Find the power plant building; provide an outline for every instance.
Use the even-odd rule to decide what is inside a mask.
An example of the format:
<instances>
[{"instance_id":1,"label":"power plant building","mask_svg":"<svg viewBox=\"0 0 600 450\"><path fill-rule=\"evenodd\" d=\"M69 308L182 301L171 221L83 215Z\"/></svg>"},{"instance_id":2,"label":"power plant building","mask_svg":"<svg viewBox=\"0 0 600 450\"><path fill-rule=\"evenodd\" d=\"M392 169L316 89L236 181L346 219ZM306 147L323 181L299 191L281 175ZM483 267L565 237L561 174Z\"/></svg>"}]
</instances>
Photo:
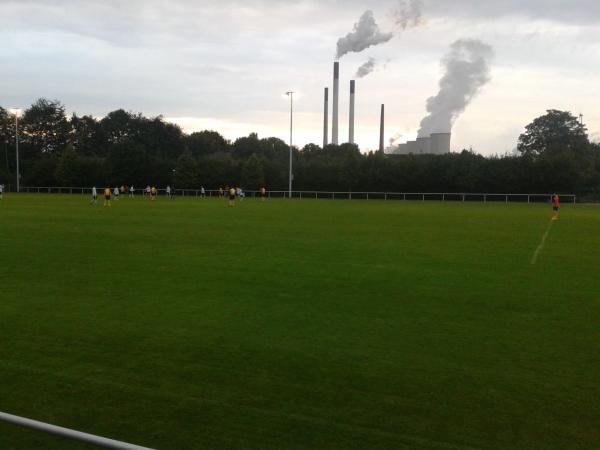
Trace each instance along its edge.
<instances>
[{"instance_id":1,"label":"power plant building","mask_svg":"<svg viewBox=\"0 0 600 450\"><path fill-rule=\"evenodd\" d=\"M433 133L429 136L418 137L416 140L403 143L392 149L392 154L432 154L437 155L450 153L451 137L451 132L445 133ZM339 61L335 61L333 69L333 85L331 125L331 143L335 145L339 145L339 96L340 66ZM351 80L350 83L348 143L355 144L355 116L356 84L355 80ZM324 104L323 149L329 144L329 88L324 88ZM385 106L381 104L380 121L379 151L384 153L385 147Z\"/></svg>"},{"instance_id":2,"label":"power plant building","mask_svg":"<svg viewBox=\"0 0 600 450\"><path fill-rule=\"evenodd\" d=\"M393 152L393 154L443 154L450 153L451 133L434 133L427 137L420 137L415 141L409 141L403 144L400 144Z\"/></svg>"}]
</instances>

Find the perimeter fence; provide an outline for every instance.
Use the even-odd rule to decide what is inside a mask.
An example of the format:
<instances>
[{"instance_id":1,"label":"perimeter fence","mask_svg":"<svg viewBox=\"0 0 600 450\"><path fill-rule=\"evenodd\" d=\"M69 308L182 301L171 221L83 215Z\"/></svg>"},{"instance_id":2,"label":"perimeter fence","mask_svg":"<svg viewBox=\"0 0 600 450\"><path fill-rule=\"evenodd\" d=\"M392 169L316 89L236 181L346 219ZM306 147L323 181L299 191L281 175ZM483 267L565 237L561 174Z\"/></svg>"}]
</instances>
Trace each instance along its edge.
<instances>
[{"instance_id":1,"label":"perimeter fence","mask_svg":"<svg viewBox=\"0 0 600 450\"><path fill-rule=\"evenodd\" d=\"M331 200L355 200L414 201L426 202L428 201L449 202L512 203L546 203L551 202L553 194L549 193L544 194L484 193L426 193L404 192L353 192L331 191L317 191L301 190L291 192L291 198L296 199ZM92 187L21 187L21 192L26 193L83 195L91 195ZM213 189L202 191L198 189L173 189L172 194L177 197L213 198L227 195L226 191L221 192ZM278 190L279 191L267 191L266 196L270 198L290 198L290 192ZM577 203L577 196L573 194L559 194L563 203ZM250 190L244 192L245 198L256 198L261 196L260 191ZM134 196L146 196L147 192L143 189L134 190ZM158 194L162 196L166 195L166 189L158 189ZM102 195L102 189L98 189L98 194ZM124 196L129 196L129 192L125 192Z\"/></svg>"}]
</instances>

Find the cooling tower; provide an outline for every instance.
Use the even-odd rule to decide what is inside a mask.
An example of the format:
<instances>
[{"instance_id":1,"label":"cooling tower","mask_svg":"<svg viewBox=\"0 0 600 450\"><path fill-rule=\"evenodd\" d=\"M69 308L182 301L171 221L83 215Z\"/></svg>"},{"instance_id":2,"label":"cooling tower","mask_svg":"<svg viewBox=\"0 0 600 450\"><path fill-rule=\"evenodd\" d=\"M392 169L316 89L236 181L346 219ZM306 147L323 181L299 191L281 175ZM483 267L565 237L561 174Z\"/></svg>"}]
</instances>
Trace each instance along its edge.
<instances>
[{"instance_id":1,"label":"cooling tower","mask_svg":"<svg viewBox=\"0 0 600 450\"><path fill-rule=\"evenodd\" d=\"M350 80L350 99L349 122L349 143L354 145L354 127L355 105L355 80Z\"/></svg>"},{"instance_id":2,"label":"cooling tower","mask_svg":"<svg viewBox=\"0 0 600 450\"><path fill-rule=\"evenodd\" d=\"M339 63L337 60L334 64L333 96L332 119L332 142L335 146L339 144L338 139L338 117L339 95Z\"/></svg>"},{"instance_id":3,"label":"cooling tower","mask_svg":"<svg viewBox=\"0 0 600 450\"><path fill-rule=\"evenodd\" d=\"M380 128L380 138L379 151L384 154L384 147L385 125L385 106L383 103L381 106Z\"/></svg>"},{"instance_id":4,"label":"cooling tower","mask_svg":"<svg viewBox=\"0 0 600 450\"><path fill-rule=\"evenodd\" d=\"M436 154L445 154L450 152L451 133L432 133L430 137L430 149L431 153Z\"/></svg>"},{"instance_id":5,"label":"cooling tower","mask_svg":"<svg viewBox=\"0 0 600 450\"><path fill-rule=\"evenodd\" d=\"M428 137L421 137L416 139L416 153L426 154L431 153L431 145L430 138Z\"/></svg>"},{"instance_id":6,"label":"cooling tower","mask_svg":"<svg viewBox=\"0 0 600 450\"><path fill-rule=\"evenodd\" d=\"M326 88L324 88L324 119L323 142L323 148L325 148L328 144L328 123L329 117L328 119L329 97L329 90L326 86Z\"/></svg>"}]
</instances>

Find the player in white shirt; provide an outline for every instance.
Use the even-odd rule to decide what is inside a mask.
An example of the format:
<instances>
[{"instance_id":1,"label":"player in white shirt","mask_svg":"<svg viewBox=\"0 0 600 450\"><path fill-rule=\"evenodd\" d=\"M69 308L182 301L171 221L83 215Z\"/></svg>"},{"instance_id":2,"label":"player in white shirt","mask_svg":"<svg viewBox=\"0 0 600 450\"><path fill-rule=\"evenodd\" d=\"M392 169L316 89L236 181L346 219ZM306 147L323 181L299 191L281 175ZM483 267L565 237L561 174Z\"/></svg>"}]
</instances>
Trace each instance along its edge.
<instances>
[{"instance_id":1,"label":"player in white shirt","mask_svg":"<svg viewBox=\"0 0 600 450\"><path fill-rule=\"evenodd\" d=\"M117 187L115 187L113 191L113 194L116 200L119 200L119 188Z\"/></svg>"},{"instance_id":2,"label":"player in white shirt","mask_svg":"<svg viewBox=\"0 0 600 450\"><path fill-rule=\"evenodd\" d=\"M166 188L166 194L168 199L172 199L171 192L171 187L168 185Z\"/></svg>"},{"instance_id":3,"label":"player in white shirt","mask_svg":"<svg viewBox=\"0 0 600 450\"><path fill-rule=\"evenodd\" d=\"M236 192L238 199L239 197L241 202L245 197L245 194L242 189L238 187L237 189L236 187Z\"/></svg>"},{"instance_id":4,"label":"player in white shirt","mask_svg":"<svg viewBox=\"0 0 600 450\"><path fill-rule=\"evenodd\" d=\"M145 192L148 198L150 198L151 190L151 189L150 185L147 185Z\"/></svg>"},{"instance_id":5,"label":"player in white shirt","mask_svg":"<svg viewBox=\"0 0 600 450\"><path fill-rule=\"evenodd\" d=\"M2 184L0 184L0 200L4 199L3 198L4 185Z\"/></svg>"},{"instance_id":6,"label":"player in white shirt","mask_svg":"<svg viewBox=\"0 0 600 450\"><path fill-rule=\"evenodd\" d=\"M90 202L90 204L97 204L97 190L95 186L92 189L92 198Z\"/></svg>"},{"instance_id":7,"label":"player in white shirt","mask_svg":"<svg viewBox=\"0 0 600 450\"><path fill-rule=\"evenodd\" d=\"M129 197L132 198L134 197L134 194L135 190L133 185L129 187Z\"/></svg>"}]
</instances>

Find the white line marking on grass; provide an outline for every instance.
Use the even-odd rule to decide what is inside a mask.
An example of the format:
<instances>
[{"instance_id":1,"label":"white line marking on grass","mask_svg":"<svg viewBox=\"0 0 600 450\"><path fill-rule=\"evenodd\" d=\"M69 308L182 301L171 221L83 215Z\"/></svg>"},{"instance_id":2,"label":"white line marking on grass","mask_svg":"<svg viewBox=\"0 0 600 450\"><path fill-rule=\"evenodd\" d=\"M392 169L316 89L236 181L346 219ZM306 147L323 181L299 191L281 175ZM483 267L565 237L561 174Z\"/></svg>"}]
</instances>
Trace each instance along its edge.
<instances>
[{"instance_id":1,"label":"white line marking on grass","mask_svg":"<svg viewBox=\"0 0 600 450\"><path fill-rule=\"evenodd\" d=\"M544 235L543 236L540 244L535 251L532 258L531 263L533 265L535 265L537 261L538 257L540 253L543 249L548 236L552 227L552 223L555 221L551 220L548 226Z\"/></svg>"}]
</instances>

